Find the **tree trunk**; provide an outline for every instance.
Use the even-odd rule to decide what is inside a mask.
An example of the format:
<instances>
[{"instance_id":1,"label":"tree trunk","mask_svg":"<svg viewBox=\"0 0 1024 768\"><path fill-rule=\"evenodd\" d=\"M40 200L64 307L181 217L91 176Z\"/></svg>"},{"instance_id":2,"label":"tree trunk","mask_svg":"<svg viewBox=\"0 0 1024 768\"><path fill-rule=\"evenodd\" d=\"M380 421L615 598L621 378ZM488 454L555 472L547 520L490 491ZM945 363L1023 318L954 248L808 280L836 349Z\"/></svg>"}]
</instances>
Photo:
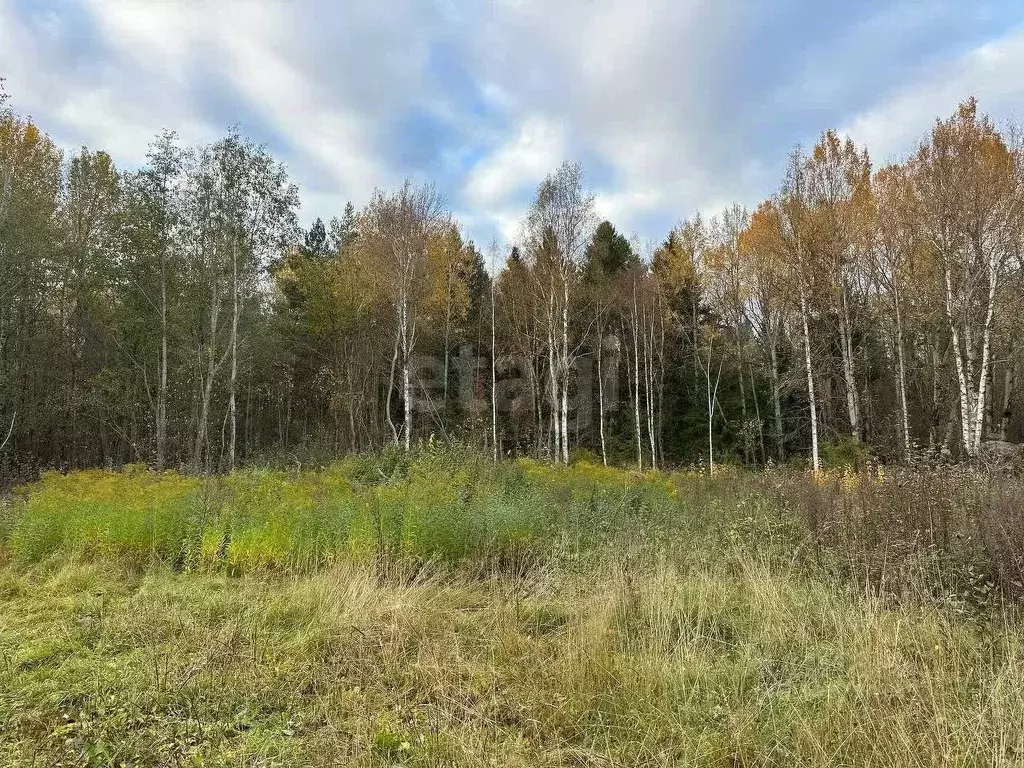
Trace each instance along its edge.
<instances>
[{"instance_id":1,"label":"tree trunk","mask_svg":"<svg viewBox=\"0 0 1024 768\"><path fill-rule=\"evenodd\" d=\"M1012 417L1012 399L1015 387L1016 379L1016 365L1015 361L1009 360L1004 375L1004 383L999 433L1002 441L1007 441Z\"/></svg>"},{"instance_id":2,"label":"tree trunk","mask_svg":"<svg viewBox=\"0 0 1024 768\"><path fill-rule=\"evenodd\" d=\"M635 431L636 437L638 470L643 470L643 448L640 409L640 387L639 383L640 373L639 363L640 347L638 328L639 316L636 293L636 283L634 278L633 288L632 328L634 365L633 374L633 390Z\"/></svg>"},{"instance_id":3,"label":"tree trunk","mask_svg":"<svg viewBox=\"0 0 1024 768\"><path fill-rule=\"evenodd\" d=\"M160 310L161 344L159 378L157 401L156 426L156 471L161 472L166 468L167 401L168 373L168 348L166 264L166 250L161 252L161 299Z\"/></svg>"},{"instance_id":4,"label":"tree trunk","mask_svg":"<svg viewBox=\"0 0 1024 768\"><path fill-rule=\"evenodd\" d=\"M781 391L776 340L773 337L769 344L770 366L770 374L773 405L774 427L776 442L777 459L781 462L785 460L785 438L781 405Z\"/></svg>"},{"instance_id":5,"label":"tree trunk","mask_svg":"<svg viewBox=\"0 0 1024 768\"><path fill-rule=\"evenodd\" d=\"M215 280L211 292L211 306L209 332L210 336L207 347L207 368L202 390L201 399L192 460L194 471L202 469L209 471L208 442L208 422L214 382L219 363L216 358L216 340L221 299L218 284ZM206 462L202 461L204 448L207 452Z\"/></svg>"},{"instance_id":6,"label":"tree trunk","mask_svg":"<svg viewBox=\"0 0 1024 768\"><path fill-rule=\"evenodd\" d=\"M492 451L493 461L497 462L499 453L498 442L497 417L496 359L495 299L494 282L496 276L492 275L491 282L491 389L492 433Z\"/></svg>"},{"instance_id":7,"label":"tree trunk","mask_svg":"<svg viewBox=\"0 0 1024 768\"><path fill-rule=\"evenodd\" d=\"M846 394L848 417L851 434L854 439L860 441L862 434L862 428L858 392L856 382L851 322L849 316L848 296L845 286L841 289L840 328L841 353Z\"/></svg>"},{"instance_id":8,"label":"tree trunk","mask_svg":"<svg viewBox=\"0 0 1024 768\"><path fill-rule=\"evenodd\" d=\"M604 406L604 376L602 362L603 335L603 322L598 334L597 355L598 384L599 404L599 429L602 459L603 465L608 466L604 416L605 411Z\"/></svg>"},{"instance_id":9,"label":"tree trunk","mask_svg":"<svg viewBox=\"0 0 1024 768\"><path fill-rule=\"evenodd\" d=\"M570 382L569 340L568 336L569 316L569 292L568 275L562 275L563 287L563 300L561 310L561 375L562 379L561 386L561 433L562 453L561 460L564 465L569 465L568 414L568 393Z\"/></svg>"},{"instance_id":10,"label":"tree trunk","mask_svg":"<svg viewBox=\"0 0 1024 768\"><path fill-rule=\"evenodd\" d=\"M396 448L399 444L399 436L392 417L392 411L391 406L394 387L394 381L399 353L401 338L401 313L399 313L399 327L396 332L392 358L385 401L385 414L388 426L392 436L393 443Z\"/></svg>"},{"instance_id":11,"label":"tree trunk","mask_svg":"<svg viewBox=\"0 0 1024 768\"><path fill-rule=\"evenodd\" d=\"M556 354L554 329L549 327L548 342L548 368L550 403L550 416L551 428L550 432L551 456L552 460L556 462L560 461L561 453L561 432L559 424L559 405L558 388L559 374L556 362ZM551 319L553 325L554 315Z\"/></svg>"},{"instance_id":12,"label":"tree trunk","mask_svg":"<svg viewBox=\"0 0 1024 768\"><path fill-rule=\"evenodd\" d=\"M905 364L903 335L902 316L898 295L894 297L895 307L896 329L896 347L898 370L898 378L904 453L905 459L909 460L911 452L911 440L910 435Z\"/></svg>"},{"instance_id":13,"label":"tree trunk","mask_svg":"<svg viewBox=\"0 0 1024 768\"><path fill-rule=\"evenodd\" d=\"M237 427L236 403L237 365L238 329L239 319L239 297L240 289L238 275L237 255L233 249L232 253L233 305L230 347L231 351L231 367L229 387L229 402L228 406L230 425L227 469L228 473L234 470L235 462Z\"/></svg>"},{"instance_id":14,"label":"tree trunk","mask_svg":"<svg viewBox=\"0 0 1024 768\"><path fill-rule=\"evenodd\" d=\"M809 330L809 311L805 288L801 280L800 293L800 299L802 326L805 356L805 367L810 411L812 450L812 468L817 473L820 469L817 417L817 404L815 394Z\"/></svg>"},{"instance_id":15,"label":"tree trunk","mask_svg":"<svg viewBox=\"0 0 1024 768\"><path fill-rule=\"evenodd\" d=\"M982 337L982 357L979 375L978 391L975 406L974 442L972 455L976 456L980 454L982 440L984 435L984 423L985 407L991 360L991 339L998 279L997 265L994 254L989 255L989 288L987 300L987 308Z\"/></svg>"},{"instance_id":16,"label":"tree trunk","mask_svg":"<svg viewBox=\"0 0 1024 768\"><path fill-rule=\"evenodd\" d=\"M733 318L736 346L738 381L741 399L741 414L744 437L743 441L744 461L749 464L751 460L751 451L749 442L746 438L748 419L746 385L744 379L744 361L740 336L741 323L739 317L739 313L735 313L738 315Z\"/></svg>"},{"instance_id":17,"label":"tree trunk","mask_svg":"<svg viewBox=\"0 0 1024 768\"><path fill-rule=\"evenodd\" d=\"M654 344L653 333L654 335L653 318L648 321L645 302L644 317L645 323L644 352L645 392L649 445L651 452L651 468L657 470L656 436L654 426L654 371L653 366Z\"/></svg>"},{"instance_id":18,"label":"tree trunk","mask_svg":"<svg viewBox=\"0 0 1024 768\"><path fill-rule=\"evenodd\" d=\"M403 365L402 369L403 383L404 413L404 447L407 453L411 448L412 414L412 395L410 371L410 362L409 355L407 350L403 350Z\"/></svg>"}]
</instances>

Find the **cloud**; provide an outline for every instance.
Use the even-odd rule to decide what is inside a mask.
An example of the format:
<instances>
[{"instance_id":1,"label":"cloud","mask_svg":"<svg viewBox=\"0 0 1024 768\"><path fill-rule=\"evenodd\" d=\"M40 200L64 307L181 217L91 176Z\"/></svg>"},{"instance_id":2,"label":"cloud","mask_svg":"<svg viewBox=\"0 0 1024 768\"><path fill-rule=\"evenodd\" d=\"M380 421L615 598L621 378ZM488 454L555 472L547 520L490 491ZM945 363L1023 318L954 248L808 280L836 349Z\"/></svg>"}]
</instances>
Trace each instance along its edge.
<instances>
[{"instance_id":1,"label":"cloud","mask_svg":"<svg viewBox=\"0 0 1024 768\"><path fill-rule=\"evenodd\" d=\"M1017 29L996 40L981 45L915 82L905 84L878 104L849 120L842 130L860 144L868 146L876 162L891 162L906 154L931 126L933 120L951 115L959 104L969 96L976 96L982 109L1000 120L1015 118L1014 113L1024 102L1024 48L1024 29Z\"/></svg>"},{"instance_id":2,"label":"cloud","mask_svg":"<svg viewBox=\"0 0 1024 768\"><path fill-rule=\"evenodd\" d=\"M932 123L972 92L995 117L1003 117L1024 94L1024 6L992 0L877 0L825 5L807 0L711 2L707 0L517 0L421 2L414 0L306 0L287 3L242 0L0 0L0 75L6 75L16 110L31 114L64 146L85 144L109 150L122 166L142 163L149 139L165 128L176 129L188 143L211 141L235 123L285 161L302 188L305 219L335 215L349 198L360 205L375 186L434 180L475 240L513 239L537 183L562 160L582 161L597 195L599 213L644 239L660 239L671 225L699 208L708 213L734 199L751 206L774 190L792 144L813 142L825 127L843 127L881 159L905 151Z\"/></svg>"},{"instance_id":3,"label":"cloud","mask_svg":"<svg viewBox=\"0 0 1024 768\"><path fill-rule=\"evenodd\" d=\"M495 149L469 173L463 191L465 202L472 206L488 207L505 200L514 195L521 195L525 188L536 186L564 157L566 149L564 131L561 126L551 119L536 115L529 115L523 119L516 132L509 140Z\"/></svg>"}]
</instances>

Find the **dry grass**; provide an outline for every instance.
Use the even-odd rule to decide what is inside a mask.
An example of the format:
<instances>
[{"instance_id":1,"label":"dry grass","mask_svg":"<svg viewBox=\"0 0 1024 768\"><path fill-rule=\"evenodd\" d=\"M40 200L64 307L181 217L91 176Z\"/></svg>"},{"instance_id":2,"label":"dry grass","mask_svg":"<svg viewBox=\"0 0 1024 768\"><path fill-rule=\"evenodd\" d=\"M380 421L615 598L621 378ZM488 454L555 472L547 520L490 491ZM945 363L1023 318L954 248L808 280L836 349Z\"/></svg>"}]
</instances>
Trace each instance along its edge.
<instances>
[{"instance_id":1,"label":"dry grass","mask_svg":"<svg viewBox=\"0 0 1024 768\"><path fill-rule=\"evenodd\" d=\"M1024 633L1012 597L1020 561L1017 481L962 473L829 475L718 473L639 476L589 465L560 471L531 464L444 467L440 456L385 472L376 464L338 466L310 476L254 472L207 486L172 475L91 473L49 478L0 514L0 766L383 766L1024 766Z\"/></svg>"},{"instance_id":2,"label":"dry grass","mask_svg":"<svg viewBox=\"0 0 1024 768\"><path fill-rule=\"evenodd\" d=\"M295 579L184 575L156 569L140 574L93 562L43 563L26 571L2 570L0 661L0 765L423 765L449 766L914 765L1019 765L1024 748L1024 655L1019 628L995 617L969 622L939 607L891 608L870 597L857 597L737 551L724 552L715 567L695 566L639 550L581 574L544 568L526 580L470 578L446 571L382 580L367 566L344 566Z\"/></svg>"}]
</instances>

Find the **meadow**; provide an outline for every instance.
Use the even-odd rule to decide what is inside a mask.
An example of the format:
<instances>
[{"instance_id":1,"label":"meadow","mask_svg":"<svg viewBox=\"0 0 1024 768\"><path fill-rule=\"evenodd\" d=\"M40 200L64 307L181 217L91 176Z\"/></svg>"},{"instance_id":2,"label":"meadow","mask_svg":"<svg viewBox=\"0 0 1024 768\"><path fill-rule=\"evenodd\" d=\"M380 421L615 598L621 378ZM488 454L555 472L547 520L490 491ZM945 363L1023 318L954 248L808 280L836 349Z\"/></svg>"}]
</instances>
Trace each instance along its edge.
<instances>
[{"instance_id":1,"label":"meadow","mask_svg":"<svg viewBox=\"0 0 1024 768\"><path fill-rule=\"evenodd\" d=\"M564 469L527 461L492 463L469 452L438 451L359 456L313 471L246 469L225 478L200 478L136 468L47 475L0 504L0 766L92 766L482 766L1016 766L1024 763L1024 628L1017 609L1024 589L1024 525L1020 523L1021 481L960 468L835 470L816 476L794 470L638 473L581 462Z\"/></svg>"}]
</instances>

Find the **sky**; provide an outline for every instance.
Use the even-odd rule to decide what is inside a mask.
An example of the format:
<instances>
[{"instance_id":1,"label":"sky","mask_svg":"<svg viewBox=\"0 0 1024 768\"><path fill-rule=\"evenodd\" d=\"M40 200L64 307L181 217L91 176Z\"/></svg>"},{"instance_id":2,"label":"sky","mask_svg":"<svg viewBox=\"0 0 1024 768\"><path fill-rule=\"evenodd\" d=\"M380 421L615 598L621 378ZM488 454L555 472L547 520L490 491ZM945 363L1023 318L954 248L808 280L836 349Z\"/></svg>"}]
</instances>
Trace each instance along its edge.
<instances>
[{"instance_id":1,"label":"sky","mask_svg":"<svg viewBox=\"0 0 1024 768\"><path fill-rule=\"evenodd\" d=\"M538 182L564 160L581 162L596 197L598 214L645 242L663 239L671 227L698 210L709 216L734 201L753 207L777 188L788 152L798 143L810 146L827 127L851 135L879 165L908 153L939 116L947 116L970 94L999 123L1024 118L1024 0L450 0L276 0L0 0L0 70L15 111L33 117L61 146L106 149L124 169L144 164L147 145L162 129L175 129L186 144L214 141L233 124L281 158L301 188L303 223L338 215L349 200L361 206L375 187L392 188L406 179L434 182L476 243L513 242Z\"/></svg>"}]
</instances>

